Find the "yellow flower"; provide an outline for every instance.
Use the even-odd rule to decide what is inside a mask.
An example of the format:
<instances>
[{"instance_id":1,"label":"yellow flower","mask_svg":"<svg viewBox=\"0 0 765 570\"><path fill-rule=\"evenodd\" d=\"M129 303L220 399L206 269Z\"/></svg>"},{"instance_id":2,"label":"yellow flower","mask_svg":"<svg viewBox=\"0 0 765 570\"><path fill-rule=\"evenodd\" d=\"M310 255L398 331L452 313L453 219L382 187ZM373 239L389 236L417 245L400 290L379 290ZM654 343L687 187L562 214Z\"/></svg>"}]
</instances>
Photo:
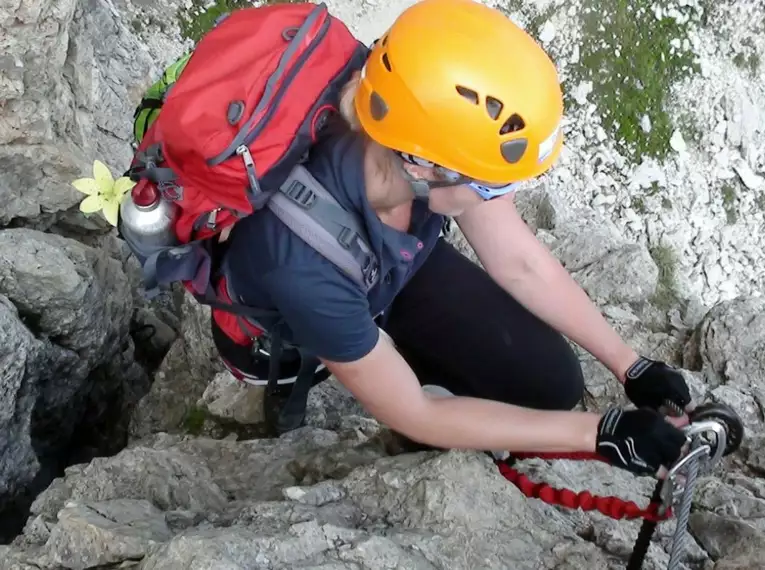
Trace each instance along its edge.
<instances>
[{"instance_id":1,"label":"yellow flower","mask_svg":"<svg viewBox=\"0 0 765 570\"><path fill-rule=\"evenodd\" d=\"M109 169L99 160L95 160L93 167L94 178L81 178L72 182L72 186L81 192L87 195L80 204L80 210L84 213L94 213L102 210L103 216L113 226L117 225L118 215L120 204L125 194L134 187L135 182L126 177L121 177L115 181Z\"/></svg>"}]
</instances>

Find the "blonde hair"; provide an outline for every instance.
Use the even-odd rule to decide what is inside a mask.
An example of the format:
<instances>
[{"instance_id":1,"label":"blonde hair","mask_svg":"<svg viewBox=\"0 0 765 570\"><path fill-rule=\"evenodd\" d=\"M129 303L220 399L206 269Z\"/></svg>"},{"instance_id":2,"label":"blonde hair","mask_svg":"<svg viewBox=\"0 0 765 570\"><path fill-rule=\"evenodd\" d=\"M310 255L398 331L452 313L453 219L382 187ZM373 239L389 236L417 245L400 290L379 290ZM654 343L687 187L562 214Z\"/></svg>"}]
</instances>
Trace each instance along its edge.
<instances>
[{"instance_id":1,"label":"blonde hair","mask_svg":"<svg viewBox=\"0 0 765 570\"><path fill-rule=\"evenodd\" d=\"M351 78L343 87L340 94L339 111L344 120L349 124L351 128L355 131L363 132L355 107L354 101L360 84L361 78L360 72L356 71Z\"/></svg>"},{"instance_id":2,"label":"blonde hair","mask_svg":"<svg viewBox=\"0 0 765 570\"><path fill-rule=\"evenodd\" d=\"M343 87L340 94L339 111L343 119L347 122L351 129L364 135L365 149L372 169L369 173L374 181L381 186L385 187L393 183L396 175L400 176L399 160L392 150L382 146L376 142L364 131L355 108L355 99L361 80L360 72L356 71Z\"/></svg>"}]
</instances>

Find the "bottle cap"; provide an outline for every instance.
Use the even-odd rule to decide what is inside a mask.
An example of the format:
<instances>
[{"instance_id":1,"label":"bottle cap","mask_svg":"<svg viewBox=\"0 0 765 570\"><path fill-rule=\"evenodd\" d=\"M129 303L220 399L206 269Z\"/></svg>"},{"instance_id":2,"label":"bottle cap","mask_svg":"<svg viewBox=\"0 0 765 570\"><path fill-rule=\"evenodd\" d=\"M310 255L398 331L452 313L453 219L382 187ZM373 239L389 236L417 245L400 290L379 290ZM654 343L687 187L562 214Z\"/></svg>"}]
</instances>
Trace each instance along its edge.
<instances>
[{"instance_id":1,"label":"bottle cap","mask_svg":"<svg viewBox=\"0 0 765 570\"><path fill-rule=\"evenodd\" d=\"M146 182L137 184L132 190L131 195L133 201L136 206L146 208L157 204L159 200L160 195L156 187Z\"/></svg>"}]
</instances>

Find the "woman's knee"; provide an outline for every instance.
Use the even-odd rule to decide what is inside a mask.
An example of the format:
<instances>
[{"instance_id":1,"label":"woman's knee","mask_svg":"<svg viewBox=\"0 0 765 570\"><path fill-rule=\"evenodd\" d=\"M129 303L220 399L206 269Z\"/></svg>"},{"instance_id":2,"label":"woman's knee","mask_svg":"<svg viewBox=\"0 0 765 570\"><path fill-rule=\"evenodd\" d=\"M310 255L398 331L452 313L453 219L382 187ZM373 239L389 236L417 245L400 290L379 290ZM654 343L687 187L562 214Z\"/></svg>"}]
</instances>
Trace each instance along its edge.
<instances>
[{"instance_id":1,"label":"woman's knee","mask_svg":"<svg viewBox=\"0 0 765 570\"><path fill-rule=\"evenodd\" d=\"M563 410L571 410L581 402L584 394L585 383L582 369L579 359L571 345L561 335L560 340L561 347L557 349L557 366L553 372L555 376L549 380L554 388L552 393L551 404L552 409Z\"/></svg>"},{"instance_id":2,"label":"woman's knee","mask_svg":"<svg viewBox=\"0 0 765 570\"><path fill-rule=\"evenodd\" d=\"M548 405L550 409L559 410L571 410L581 402L584 394L584 376L579 359L571 345L563 336L556 333L556 342L551 343L550 349L550 357L545 364L546 369L541 372L550 386Z\"/></svg>"},{"instance_id":3,"label":"woman's knee","mask_svg":"<svg viewBox=\"0 0 765 570\"><path fill-rule=\"evenodd\" d=\"M584 392L584 381L583 372L578 358L572 347L564 337L551 331L552 334L546 335L541 345L521 356L517 354L506 363L510 378L503 390L502 400L526 407L549 410L571 410L581 402Z\"/></svg>"}]
</instances>

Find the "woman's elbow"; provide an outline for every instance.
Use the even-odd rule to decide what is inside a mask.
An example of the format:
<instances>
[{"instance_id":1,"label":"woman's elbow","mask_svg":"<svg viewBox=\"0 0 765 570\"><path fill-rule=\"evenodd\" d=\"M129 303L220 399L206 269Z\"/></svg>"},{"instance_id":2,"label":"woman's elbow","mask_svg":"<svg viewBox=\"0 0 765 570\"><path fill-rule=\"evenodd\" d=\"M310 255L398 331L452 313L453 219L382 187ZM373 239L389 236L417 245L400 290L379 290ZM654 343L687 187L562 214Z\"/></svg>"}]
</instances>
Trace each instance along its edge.
<instances>
[{"instance_id":1,"label":"woman's elbow","mask_svg":"<svg viewBox=\"0 0 765 570\"><path fill-rule=\"evenodd\" d=\"M424 444L432 444L432 438L428 428L432 423L430 405L424 397L422 402L410 402L403 406L387 410L368 410L376 419L385 425L391 430L413 441Z\"/></svg>"}]
</instances>

